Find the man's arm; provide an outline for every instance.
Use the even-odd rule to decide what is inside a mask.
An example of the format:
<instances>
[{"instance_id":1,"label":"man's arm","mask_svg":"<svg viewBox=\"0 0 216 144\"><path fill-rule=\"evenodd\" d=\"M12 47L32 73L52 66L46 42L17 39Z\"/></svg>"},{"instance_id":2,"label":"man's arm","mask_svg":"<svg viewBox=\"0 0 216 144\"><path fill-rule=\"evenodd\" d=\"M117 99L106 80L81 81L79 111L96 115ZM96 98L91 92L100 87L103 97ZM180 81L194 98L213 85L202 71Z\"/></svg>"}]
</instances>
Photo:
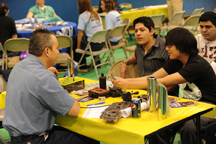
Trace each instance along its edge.
<instances>
[{"instance_id":1,"label":"man's arm","mask_svg":"<svg viewBox=\"0 0 216 144\"><path fill-rule=\"evenodd\" d=\"M53 72L54 76L55 74L57 78L59 78L59 74L57 69L55 67L51 67L47 69L52 72Z\"/></svg>"},{"instance_id":2,"label":"man's arm","mask_svg":"<svg viewBox=\"0 0 216 144\"><path fill-rule=\"evenodd\" d=\"M70 116L78 116L80 109L80 105L78 101L76 100L75 100L74 104L68 112L67 115Z\"/></svg>"},{"instance_id":3,"label":"man's arm","mask_svg":"<svg viewBox=\"0 0 216 144\"><path fill-rule=\"evenodd\" d=\"M80 30L78 31L77 42L77 48L80 49L81 48L81 44L82 38L84 34L82 30Z\"/></svg>"},{"instance_id":4,"label":"man's arm","mask_svg":"<svg viewBox=\"0 0 216 144\"><path fill-rule=\"evenodd\" d=\"M33 13L29 11L26 17L27 18L32 18L33 17Z\"/></svg>"},{"instance_id":5,"label":"man's arm","mask_svg":"<svg viewBox=\"0 0 216 144\"><path fill-rule=\"evenodd\" d=\"M174 85L180 84L188 81L186 80L177 72L175 73L174 73L170 75L168 75L162 78L156 80L160 82L165 86L168 87Z\"/></svg>"},{"instance_id":6,"label":"man's arm","mask_svg":"<svg viewBox=\"0 0 216 144\"><path fill-rule=\"evenodd\" d=\"M128 59L124 61L125 62L121 64L120 75L123 79L124 78L127 76L127 78L129 74L128 73L128 69L127 65L133 64L137 63L137 58L136 60L135 51Z\"/></svg>"},{"instance_id":7,"label":"man's arm","mask_svg":"<svg viewBox=\"0 0 216 144\"><path fill-rule=\"evenodd\" d=\"M15 35L12 35L12 38L17 38L17 34L13 34Z\"/></svg>"},{"instance_id":8,"label":"man's arm","mask_svg":"<svg viewBox=\"0 0 216 144\"><path fill-rule=\"evenodd\" d=\"M151 76L156 77L158 80L158 78L162 78L168 75L168 73L162 68L160 69L151 75L138 78L125 79L117 77L116 76L117 80L113 80L113 84L116 86L120 87L124 89L147 89L148 84L147 83L147 78Z\"/></svg>"},{"instance_id":9,"label":"man's arm","mask_svg":"<svg viewBox=\"0 0 216 144\"><path fill-rule=\"evenodd\" d=\"M53 13L52 17L54 16L58 16L57 15L56 13Z\"/></svg>"}]
</instances>

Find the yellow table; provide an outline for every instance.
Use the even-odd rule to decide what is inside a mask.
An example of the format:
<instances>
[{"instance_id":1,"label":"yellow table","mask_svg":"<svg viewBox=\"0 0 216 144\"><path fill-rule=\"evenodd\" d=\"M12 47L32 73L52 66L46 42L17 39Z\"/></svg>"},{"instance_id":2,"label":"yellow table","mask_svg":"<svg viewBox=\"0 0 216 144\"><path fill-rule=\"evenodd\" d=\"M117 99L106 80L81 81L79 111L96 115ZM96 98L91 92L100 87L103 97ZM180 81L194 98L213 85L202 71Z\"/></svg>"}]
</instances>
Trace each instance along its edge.
<instances>
[{"instance_id":1,"label":"yellow table","mask_svg":"<svg viewBox=\"0 0 216 144\"><path fill-rule=\"evenodd\" d=\"M148 16L161 14L165 14L165 17L168 17L167 6L165 5L160 5L157 7L158 6L152 7L148 7L140 9L137 8L129 10L123 11L122 10L120 14L122 18L123 21L125 18L129 18L131 21L130 25L133 25L133 22L136 18L144 16ZM102 17L101 18L104 26L104 23L105 25L104 18L106 15L106 13L98 14Z\"/></svg>"},{"instance_id":2,"label":"yellow table","mask_svg":"<svg viewBox=\"0 0 216 144\"><path fill-rule=\"evenodd\" d=\"M204 116L216 118L216 105L213 105L200 102L196 102L197 106L186 107L178 108L171 108L171 117L165 120L159 121L157 119L157 112L152 113L145 111L141 112L141 118L124 118L120 119L117 123L110 123L106 121L101 119L87 118L83 118L82 116L87 108L81 108L80 113L78 117L74 117L64 116L58 115L55 123L70 130L75 132L108 144L110 143L112 144L117 143L115 144L135 143L144 144L144 139L156 132L170 128L175 123L181 123L185 120L195 115L199 116L203 111L203 113L207 110L215 109ZM113 98L109 97L111 98L106 98L105 105L109 105L115 102L119 102L123 99L119 97L117 98ZM98 100L89 101L84 103L80 103L81 107L85 107L89 104L98 102ZM140 94L146 94L146 91L142 90L139 90ZM86 83L95 82L95 81L86 79ZM76 98L80 97L78 96L72 95ZM189 101L184 99L183 99L180 101Z\"/></svg>"},{"instance_id":3,"label":"yellow table","mask_svg":"<svg viewBox=\"0 0 216 144\"><path fill-rule=\"evenodd\" d=\"M124 118L120 119L117 123L110 123L102 119L87 118L83 118L82 116L87 108L81 108L80 113L77 117L73 117L57 115L56 124L63 127L75 132L108 144L115 144L135 143L144 144L144 139L159 131L161 131L170 128L173 124L178 123L182 123L183 121L192 117L195 115L199 116L199 115L207 110L211 110L213 107L213 111L209 112L203 116L211 117L212 118L216 118L216 105L213 105L200 102L194 102L198 104L196 106L177 108L171 108L171 117L165 120L159 121L157 119L157 113L155 112L151 113L146 111L141 111L141 118ZM123 98L117 97L119 98L113 98L109 97L111 98L106 98L105 105L109 105L115 102L121 102ZM4 108L5 102L6 92L0 93L1 108ZM99 101L97 99L84 103L80 103L80 107L85 107L89 104L95 103ZM85 83L92 83L97 81L85 79ZM146 91L142 90L139 90L140 94L146 94ZM76 98L79 98L79 96L72 95ZM179 101L188 101L183 99Z\"/></svg>"}]
</instances>

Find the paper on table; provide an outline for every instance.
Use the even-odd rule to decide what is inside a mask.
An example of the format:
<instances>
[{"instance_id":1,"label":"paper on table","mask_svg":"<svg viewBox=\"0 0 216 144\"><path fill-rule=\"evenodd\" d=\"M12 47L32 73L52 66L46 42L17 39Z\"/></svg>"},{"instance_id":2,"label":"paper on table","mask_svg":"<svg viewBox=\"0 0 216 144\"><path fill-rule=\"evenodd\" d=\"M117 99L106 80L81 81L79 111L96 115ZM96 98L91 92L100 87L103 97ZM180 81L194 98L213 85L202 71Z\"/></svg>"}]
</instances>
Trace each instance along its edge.
<instances>
[{"instance_id":1,"label":"paper on table","mask_svg":"<svg viewBox=\"0 0 216 144\"><path fill-rule=\"evenodd\" d=\"M94 106L89 106L86 110L82 117L91 118L100 118L101 113L109 106L100 105L96 105Z\"/></svg>"}]
</instances>

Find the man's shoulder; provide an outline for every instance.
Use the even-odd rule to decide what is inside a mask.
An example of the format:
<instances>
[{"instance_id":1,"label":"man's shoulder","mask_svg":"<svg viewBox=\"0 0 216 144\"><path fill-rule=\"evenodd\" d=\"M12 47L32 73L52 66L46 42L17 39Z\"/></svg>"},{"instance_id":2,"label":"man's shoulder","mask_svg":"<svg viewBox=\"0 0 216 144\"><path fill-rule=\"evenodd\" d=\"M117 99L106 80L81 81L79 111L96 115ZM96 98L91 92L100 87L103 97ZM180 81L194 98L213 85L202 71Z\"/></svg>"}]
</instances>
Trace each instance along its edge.
<instances>
[{"instance_id":1,"label":"man's shoulder","mask_svg":"<svg viewBox=\"0 0 216 144\"><path fill-rule=\"evenodd\" d=\"M45 5L46 7L46 8L54 10L52 6Z\"/></svg>"},{"instance_id":2,"label":"man's shoulder","mask_svg":"<svg viewBox=\"0 0 216 144\"><path fill-rule=\"evenodd\" d=\"M29 9L30 12L32 12L38 9L37 5L35 5L30 8Z\"/></svg>"}]
</instances>

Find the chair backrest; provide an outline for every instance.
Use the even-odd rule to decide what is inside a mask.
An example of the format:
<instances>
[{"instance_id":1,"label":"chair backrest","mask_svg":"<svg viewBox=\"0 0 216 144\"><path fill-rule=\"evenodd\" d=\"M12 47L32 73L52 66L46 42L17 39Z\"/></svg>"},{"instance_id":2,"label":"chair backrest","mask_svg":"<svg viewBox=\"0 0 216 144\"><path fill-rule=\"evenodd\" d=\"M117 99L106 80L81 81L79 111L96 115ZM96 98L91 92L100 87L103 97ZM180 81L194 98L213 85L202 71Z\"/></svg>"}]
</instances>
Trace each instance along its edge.
<instances>
[{"instance_id":1,"label":"chair backrest","mask_svg":"<svg viewBox=\"0 0 216 144\"><path fill-rule=\"evenodd\" d=\"M4 49L8 51L19 51L17 52L23 51L27 51L29 48L29 39L25 38L10 38L12 39L8 39L4 44Z\"/></svg>"},{"instance_id":2,"label":"chair backrest","mask_svg":"<svg viewBox=\"0 0 216 144\"><path fill-rule=\"evenodd\" d=\"M70 37L66 35L56 35L57 41L58 39L59 47L58 46L59 49L63 48L70 47L72 51L73 46L73 42L71 38L72 37Z\"/></svg>"},{"instance_id":3,"label":"chair backrest","mask_svg":"<svg viewBox=\"0 0 216 144\"><path fill-rule=\"evenodd\" d=\"M2 70L4 70L4 62L5 52L1 43L0 41L0 52L1 50L3 54L2 55L2 60L0 60L0 66L2 66Z\"/></svg>"},{"instance_id":4,"label":"chair backrest","mask_svg":"<svg viewBox=\"0 0 216 144\"><path fill-rule=\"evenodd\" d=\"M125 29L127 25L126 24L122 24L122 25L115 26L111 31L109 34L109 37L119 37L123 35L125 31Z\"/></svg>"},{"instance_id":5,"label":"chair backrest","mask_svg":"<svg viewBox=\"0 0 216 144\"><path fill-rule=\"evenodd\" d=\"M125 34L130 25L131 20L127 18L126 17L123 21L123 24L126 24L125 30L124 34Z\"/></svg>"},{"instance_id":6,"label":"chair backrest","mask_svg":"<svg viewBox=\"0 0 216 144\"><path fill-rule=\"evenodd\" d=\"M132 65L128 65L129 69L129 76L126 78L134 78L139 77L138 71L138 67L137 64L130 64ZM121 60L117 62L111 67L111 69L109 71L109 73L111 73L115 76L119 76L120 78L120 73L121 63L125 60Z\"/></svg>"},{"instance_id":7,"label":"chair backrest","mask_svg":"<svg viewBox=\"0 0 216 144\"><path fill-rule=\"evenodd\" d=\"M183 27L188 26L197 26L199 22L200 15L195 15L190 17L185 21L185 22L183 26Z\"/></svg>"},{"instance_id":8,"label":"chair backrest","mask_svg":"<svg viewBox=\"0 0 216 144\"><path fill-rule=\"evenodd\" d=\"M154 23L154 25L160 25L160 27L162 27L162 23L165 16L165 14L161 14L159 15L152 15L150 16Z\"/></svg>"},{"instance_id":9,"label":"chair backrest","mask_svg":"<svg viewBox=\"0 0 216 144\"><path fill-rule=\"evenodd\" d=\"M124 7L131 8L132 8L132 4L128 3L122 3L118 6L120 6L120 8L126 8Z\"/></svg>"},{"instance_id":10,"label":"chair backrest","mask_svg":"<svg viewBox=\"0 0 216 144\"><path fill-rule=\"evenodd\" d=\"M182 24L182 20L184 16L186 11L181 11L183 12L175 12L172 16L170 20L170 23L174 22L175 24L180 25Z\"/></svg>"},{"instance_id":11,"label":"chair backrest","mask_svg":"<svg viewBox=\"0 0 216 144\"><path fill-rule=\"evenodd\" d=\"M3 51L4 54L4 50L2 45L0 41L0 51Z\"/></svg>"},{"instance_id":12,"label":"chair backrest","mask_svg":"<svg viewBox=\"0 0 216 144\"><path fill-rule=\"evenodd\" d=\"M195 9L191 15L191 16L196 15L201 15L201 14L204 10L204 8L199 8L201 9Z\"/></svg>"},{"instance_id":13,"label":"chair backrest","mask_svg":"<svg viewBox=\"0 0 216 144\"><path fill-rule=\"evenodd\" d=\"M92 42L98 43L105 42L107 38L109 33L111 30L112 29L106 29L104 30L100 30L95 32L91 38L89 42L89 43Z\"/></svg>"}]
</instances>

